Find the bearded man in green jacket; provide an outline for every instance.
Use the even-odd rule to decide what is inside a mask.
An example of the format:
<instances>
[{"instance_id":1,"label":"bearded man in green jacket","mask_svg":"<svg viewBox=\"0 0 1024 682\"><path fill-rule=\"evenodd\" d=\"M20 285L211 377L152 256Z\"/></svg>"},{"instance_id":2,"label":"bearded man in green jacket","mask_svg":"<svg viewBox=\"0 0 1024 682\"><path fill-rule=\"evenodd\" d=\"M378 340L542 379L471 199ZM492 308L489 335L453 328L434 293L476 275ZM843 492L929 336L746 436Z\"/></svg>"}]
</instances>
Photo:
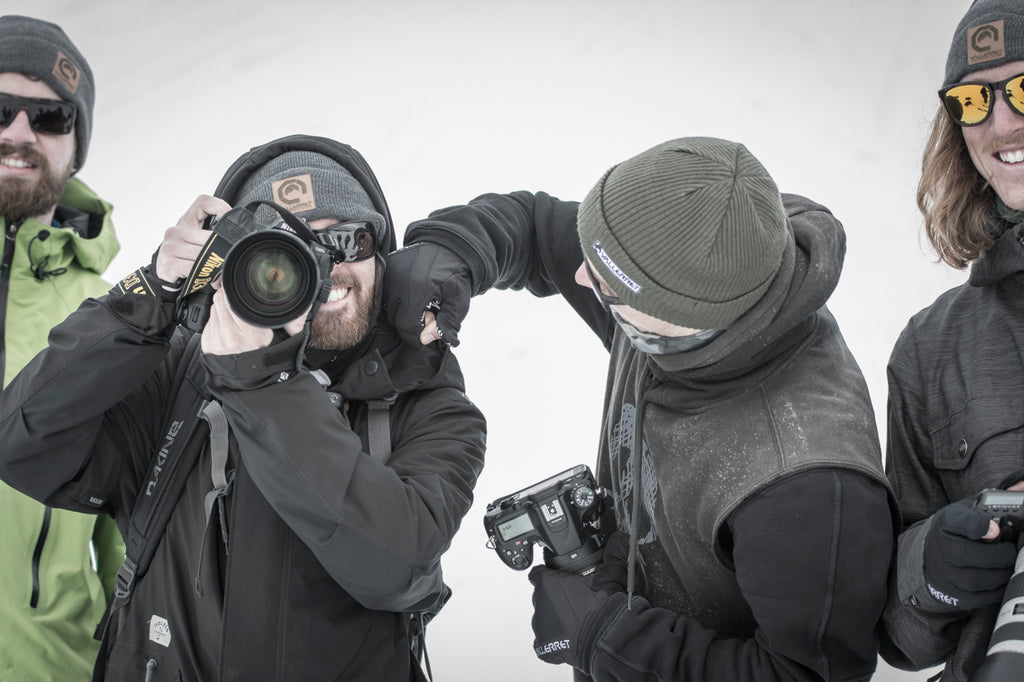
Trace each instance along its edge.
<instances>
[{"instance_id":1,"label":"bearded man in green jacket","mask_svg":"<svg viewBox=\"0 0 1024 682\"><path fill-rule=\"evenodd\" d=\"M58 25L18 15L0 18L0 215L5 237L0 268L0 360L5 386L45 344L50 328L79 306L83 299L104 293L110 286L100 277L120 248L110 221L111 207L73 175L83 166L89 145L94 98L94 80L86 60ZM56 682L89 680L99 643L93 635L105 609L124 550L120 535L111 518L50 509L0 482L0 664L0 680L48 680Z\"/></svg>"}]
</instances>

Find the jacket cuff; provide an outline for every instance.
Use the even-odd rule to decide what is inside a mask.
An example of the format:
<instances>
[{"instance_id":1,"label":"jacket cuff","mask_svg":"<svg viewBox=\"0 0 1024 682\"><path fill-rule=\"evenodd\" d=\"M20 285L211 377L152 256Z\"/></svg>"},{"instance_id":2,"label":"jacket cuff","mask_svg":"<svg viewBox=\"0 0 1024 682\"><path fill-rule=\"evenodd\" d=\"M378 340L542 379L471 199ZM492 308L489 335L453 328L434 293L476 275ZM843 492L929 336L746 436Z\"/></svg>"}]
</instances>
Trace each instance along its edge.
<instances>
[{"instance_id":1,"label":"jacket cuff","mask_svg":"<svg viewBox=\"0 0 1024 682\"><path fill-rule=\"evenodd\" d=\"M620 615L628 609L628 595L624 592L618 592L611 595L603 605L589 614L582 625L578 638L577 670L590 677L593 668L594 658L598 650L597 644L619 619ZM634 595L633 600L634 604L641 604L646 608L646 601Z\"/></svg>"},{"instance_id":2,"label":"jacket cuff","mask_svg":"<svg viewBox=\"0 0 1024 682\"><path fill-rule=\"evenodd\" d=\"M238 354L224 355L214 355L202 354L202 361L207 371L207 382L211 390L220 389L234 391L241 391L262 388L286 380L298 371L300 359L307 335L300 333L266 347Z\"/></svg>"},{"instance_id":3,"label":"jacket cuff","mask_svg":"<svg viewBox=\"0 0 1024 682\"><path fill-rule=\"evenodd\" d=\"M958 618L964 614L954 614L950 607L939 602L931 596L924 573L924 556L925 542L933 523L933 517L929 517L904 533L898 549L897 594L901 603L924 613L946 616L954 615Z\"/></svg>"},{"instance_id":4,"label":"jacket cuff","mask_svg":"<svg viewBox=\"0 0 1024 682\"><path fill-rule=\"evenodd\" d=\"M147 337L168 336L177 325L176 305L179 291L165 288L165 283L156 276L152 265L147 265L133 272L121 280L111 288L106 296L100 299L109 310L128 327Z\"/></svg>"}]
</instances>

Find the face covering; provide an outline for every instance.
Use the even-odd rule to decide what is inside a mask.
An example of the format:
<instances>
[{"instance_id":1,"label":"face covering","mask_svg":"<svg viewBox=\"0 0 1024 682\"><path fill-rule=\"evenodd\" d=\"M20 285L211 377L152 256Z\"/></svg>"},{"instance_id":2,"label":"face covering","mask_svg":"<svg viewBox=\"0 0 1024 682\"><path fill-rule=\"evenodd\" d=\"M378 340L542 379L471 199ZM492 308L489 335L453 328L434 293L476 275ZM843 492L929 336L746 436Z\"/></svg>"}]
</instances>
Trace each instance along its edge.
<instances>
[{"instance_id":1,"label":"face covering","mask_svg":"<svg viewBox=\"0 0 1024 682\"><path fill-rule=\"evenodd\" d=\"M641 352L654 355L664 355L691 351L707 345L725 331L725 328L704 330L691 335L676 337L669 337L657 335L641 331L621 316L614 308L609 307L612 316L626 335L634 349Z\"/></svg>"}]
</instances>

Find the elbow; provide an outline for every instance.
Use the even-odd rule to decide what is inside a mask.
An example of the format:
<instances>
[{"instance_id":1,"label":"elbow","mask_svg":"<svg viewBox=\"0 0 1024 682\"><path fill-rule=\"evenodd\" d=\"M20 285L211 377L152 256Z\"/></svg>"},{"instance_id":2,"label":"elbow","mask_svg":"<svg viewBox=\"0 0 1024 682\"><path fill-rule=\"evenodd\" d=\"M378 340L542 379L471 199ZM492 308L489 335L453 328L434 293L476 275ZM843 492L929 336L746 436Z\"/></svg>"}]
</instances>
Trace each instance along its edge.
<instances>
[{"instance_id":1,"label":"elbow","mask_svg":"<svg viewBox=\"0 0 1024 682\"><path fill-rule=\"evenodd\" d=\"M416 611L428 609L439 601L441 595L447 591L442 579L442 574L439 563L430 568L418 568L406 565L404 569L396 565L389 569L382 567L361 577L371 580L356 580L335 578L361 605L368 609L397 612Z\"/></svg>"}]
</instances>

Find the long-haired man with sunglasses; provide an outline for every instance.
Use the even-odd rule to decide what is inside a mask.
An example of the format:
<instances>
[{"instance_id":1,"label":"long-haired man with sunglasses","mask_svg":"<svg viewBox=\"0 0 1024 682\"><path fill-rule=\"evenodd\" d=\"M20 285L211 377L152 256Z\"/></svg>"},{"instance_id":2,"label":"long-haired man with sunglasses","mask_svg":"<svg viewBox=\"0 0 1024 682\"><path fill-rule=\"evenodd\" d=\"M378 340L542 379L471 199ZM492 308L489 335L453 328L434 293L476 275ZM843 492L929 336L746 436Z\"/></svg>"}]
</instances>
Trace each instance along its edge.
<instances>
[{"instance_id":1,"label":"long-haired man with sunglasses","mask_svg":"<svg viewBox=\"0 0 1024 682\"><path fill-rule=\"evenodd\" d=\"M110 288L100 276L120 249L110 219L111 208L74 175L85 163L90 140L94 98L93 74L83 56L58 25L28 17L0 16L0 220L5 236L0 265L0 363L4 386L45 345L48 331L87 298ZM88 679L99 643L93 635L106 607L123 554L123 545L113 519L54 509L0 483L0 645L0 679L40 679L81 682Z\"/></svg>"},{"instance_id":2,"label":"long-haired man with sunglasses","mask_svg":"<svg viewBox=\"0 0 1024 682\"><path fill-rule=\"evenodd\" d=\"M449 597L439 562L472 502L474 484L483 464L485 422L464 393L462 373L448 345L412 350L402 344L384 315L381 281L396 240L390 213L376 178L363 157L350 146L324 138L296 135L253 148L228 169L214 196L200 196L166 235L151 261L102 296L88 301L53 330L49 342L0 397L0 477L41 501L81 511L113 515L124 532L129 548L95 670L95 679L156 682L186 680L423 680L418 643L425 622ZM329 252L315 305L274 329L256 325L240 315L242 294L226 286L215 291L207 322L198 335L179 323L179 290L189 291L194 262L207 263L210 230L202 229L206 219L251 206L267 231L280 227L278 211L270 201ZM277 286L292 278L272 248L250 273L272 310ZM149 520L166 519L158 532ZM236 253L228 252L224 278Z\"/></svg>"},{"instance_id":3,"label":"long-haired man with sunglasses","mask_svg":"<svg viewBox=\"0 0 1024 682\"><path fill-rule=\"evenodd\" d=\"M540 566L532 568L535 652L543 661L573 666L577 679L729 682L867 680L877 666L876 626L885 600L886 579L894 538L895 508L884 476L877 432L865 382L826 303L840 277L846 241L842 226L825 207L793 194L780 195L772 177L743 144L700 137L666 141L609 169L580 204L541 193L484 194L466 205L442 209L408 227L405 248L393 255L407 266L388 270L388 288L407 305L391 311L411 344L452 337L472 295L496 288L526 289L537 296L561 295L611 352L596 475L611 493L603 564L587 577ZM441 301L434 320L421 311L434 300Z\"/></svg>"},{"instance_id":4,"label":"long-haired man with sunglasses","mask_svg":"<svg viewBox=\"0 0 1024 682\"><path fill-rule=\"evenodd\" d=\"M967 282L947 292L909 321L892 351L888 369L889 386L887 472L900 502L903 525L885 618L887 638L882 653L891 664L912 670L946 663L941 680L967 680L984 657L1017 551L1012 542L998 541L999 527L972 504L979 492L988 488L1024 489L1024 219L1024 3L1014 0L979 0L971 5L955 30L939 95L941 101L924 154L917 199L929 240L940 258L954 268L971 267Z\"/></svg>"}]
</instances>

